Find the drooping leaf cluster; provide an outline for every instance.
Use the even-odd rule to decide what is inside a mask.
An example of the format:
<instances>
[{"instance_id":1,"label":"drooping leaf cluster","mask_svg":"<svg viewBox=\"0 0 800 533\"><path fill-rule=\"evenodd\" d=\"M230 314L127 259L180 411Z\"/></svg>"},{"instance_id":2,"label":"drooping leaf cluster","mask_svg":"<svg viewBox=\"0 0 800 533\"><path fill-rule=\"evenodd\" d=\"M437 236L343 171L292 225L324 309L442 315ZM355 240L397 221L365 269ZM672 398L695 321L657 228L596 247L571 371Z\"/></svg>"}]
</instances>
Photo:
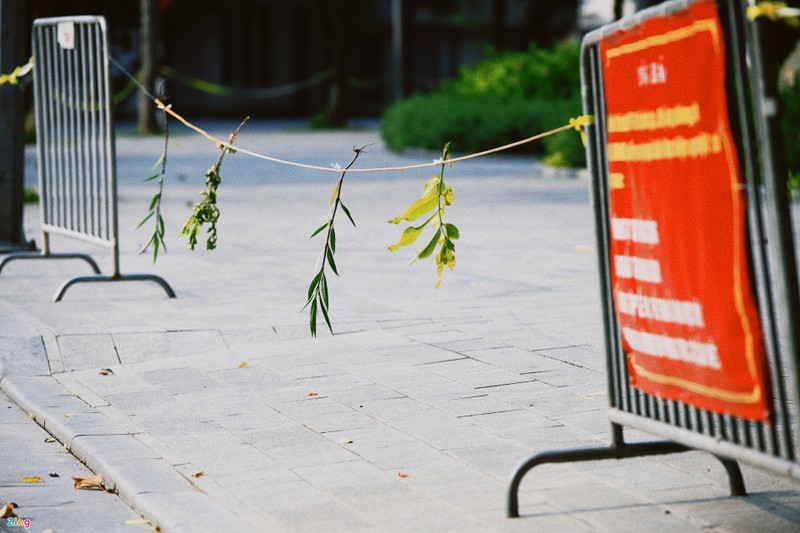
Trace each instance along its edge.
<instances>
[{"instance_id":1,"label":"drooping leaf cluster","mask_svg":"<svg viewBox=\"0 0 800 533\"><path fill-rule=\"evenodd\" d=\"M348 169L353 165L365 148L353 147L354 155L351 161L343 171L334 189L330 203L330 210L328 220L311 234L311 239L326 230L326 241L319 262L319 268L308 287L307 301L303 309L309 306L309 322L311 335L316 338L318 313L321 313L329 331L333 333L331 322L329 316L329 294L328 283L325 270L328 265L331 271L338 276L338 270L334 258L336 250L336 235L334 225L336 215L340 206L352 225L356 225L350 212L341 199L342 185Z\"/></svg>"},{"instance_id":2,"label":"drooping leaf cluster","mask_svg":"<svg viewBox=\"0 0 800 533\"><path fill-rule=\"evenodd\" d=\"M210 224L207 230L208 236L206 242L206 249L213 250L216 248L217 238L217 229L216 224L219 218L220 212L217 206L217 190L221 182L219 171L221 160L221 156L217 163L205 173L206 182L206 190L201 192L203 199L195 205L194 209L187 222L181 230L181 234L188 235L190 249L194 250L198 239L198 235L204 224Z\"/></svg>"},{"instance_id":3,"label":"drooping leaf cluster","mask_svg":"<svg viewBox=\"0 0 800 533\"><path fill-rule=\"evenodd\" d=\"M162 248L166 251L166 245L164 240L165 230L165 226L163 218L161 214L161 205L164 181L166 173L167 157L169 138L168 116L165 111L164 116L164 134L165 138L163 152L159 159L150 170L156 173L145 179L144 182L156 181L157 187L157 192L151 200L147 214L137 227L139 229L152 218L155 220L154 228L148 240L139 253L145 253L152 244L153 248L153 262L156 262L159 250Z\"/></svg>"},{"instance_id":4,"label":"drooping leaf cluster","mask_svg":"<svg viewBox=\"0 0 800 533\"><path fill-rule=\"evenodd\" d=\"M236 153L231 147L220 146L221 153L216 162L205 174L206 190L201 192L203 199L195 205L193 212L182 229L180 234L188 236L190 249L194 250L198 240L198 236L204 224L210 224L207 230L206 249L215 250L217 242L217 223L220 213L217 203L217 190L222 181L219 172L225 153ZM233 144L241 129L250 118L246 117L230 137L229 144Z\"/></svg>"},{"instance_id":5,"label":"drooping leaf cluster","mask_svg":"<svg viewBox=\"0 0 800 533\"><path fill-rule=\"evenodd\" d=\"M444 222L445 209L453 203L454 195L453 188L445 183L443 177L446 161L450 158L449 143L444 147L442 162L439 174L432 176L425 185L421 197L410 206L404 214L387 222L394 224L399 224L404 221L412 222L426 215L431 214L424 222L417 226L410 226L405 229L397 243L388 247L390 251L396 251L400 248L414 243L428 226L435 231L427 245L417 252L411 263L435 255L437 267L437 279L436 288L440 288L443 270L445 266L453 269L456 263L455 254L455 242L460 236L459 231L455 225Z\"/></svg>"}]
</instances>

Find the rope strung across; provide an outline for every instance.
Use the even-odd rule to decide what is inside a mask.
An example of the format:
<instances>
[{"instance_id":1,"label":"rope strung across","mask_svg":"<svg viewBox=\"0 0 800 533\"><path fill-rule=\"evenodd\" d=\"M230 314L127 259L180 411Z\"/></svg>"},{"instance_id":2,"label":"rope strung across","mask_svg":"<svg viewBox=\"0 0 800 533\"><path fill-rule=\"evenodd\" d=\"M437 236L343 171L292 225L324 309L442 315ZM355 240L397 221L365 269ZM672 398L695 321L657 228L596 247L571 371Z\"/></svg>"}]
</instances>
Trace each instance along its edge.
<instances>
[{"instance_id":1,"label":"rope strung across","mask_svg":"<svg viewBox=\"0 0 800 533\"><path fill-rule=\"evenodd\" d=\"M0 75L0 86L7 84L16 85L19 83L19 79L24 77L32 71L35 58L31 57L26 65L17 66L10 74L4 74Z\"/></svg>"},{"instance_id":2,"label":"rope strung across","mask_svg":"<svg viewBox=\"0 0 800 533\"><path fill-rule=\"evenodd\" d=\"M172 109L172 104L166 104L158 98L152 95L139 81L115 60L111 58L112 62L144 92L155 104L158 108L215 144L221 150L246 154L252 157L280 164L313 170L342 173L342 165L336 164L326 167L290 161L251 151L238 145L234 148L231 143L223 141L190 122ZM448 165L507 150L571 129L575 129L580 132L585 143L583 128L594 121L594 117L590 115L585 115L571 119L568 124L553 129L521 140L483 151L447 160ZM401 171L441 166L445 162L440 158L427 163L403 166L362 168L349 168L348 173L361 172L374 172Z\"/></svg>"}]
</instances>

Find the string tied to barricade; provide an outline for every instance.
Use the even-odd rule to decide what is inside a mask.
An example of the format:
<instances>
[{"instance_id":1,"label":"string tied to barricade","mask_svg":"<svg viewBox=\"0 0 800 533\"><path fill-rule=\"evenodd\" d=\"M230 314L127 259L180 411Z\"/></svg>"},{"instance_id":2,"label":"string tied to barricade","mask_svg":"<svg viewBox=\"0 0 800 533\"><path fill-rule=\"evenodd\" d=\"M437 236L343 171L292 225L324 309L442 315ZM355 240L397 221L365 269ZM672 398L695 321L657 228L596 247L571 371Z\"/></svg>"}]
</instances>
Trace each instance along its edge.
<instances>
[{"instance_id":1,"label":"string tied to barricade","mask_svg":"<svg viewBox=\"0 0 800 533\"><path fill-rule=\"evenodd\" d=\"M583 145L586 146L587 142L585 130L585 126L594 122L594 115L583 115L578 117L569 119L569 123L575 130L579 132Z\"/></svg>"},{"instance_id":2,"label":"string tied to barricade","mask_svg":"<svg viewBox=\"0 0 800 533\"><path fill-rule=\"evenodd\" d=\"M759 18L765 18L772 21L779 22L784 22L795 28L800 28L800 9L796 8L790 7L784 2L765 1L747 8L747 15L750 20L755 20Z\"/></svg>"},{"instance_id":3,"label":"string tied to barricade","mask_svg":"<svg viewBox=\"0 0 800 533\"><path fill-rule=\"evenodd\" d=\"M34 63L34 58L31 56L27 64L18 66L10 73L0 75L0 86L7 84L13 85L17 85L20 79L26 76L32 71Z\"/></svg>"}]
</instances>

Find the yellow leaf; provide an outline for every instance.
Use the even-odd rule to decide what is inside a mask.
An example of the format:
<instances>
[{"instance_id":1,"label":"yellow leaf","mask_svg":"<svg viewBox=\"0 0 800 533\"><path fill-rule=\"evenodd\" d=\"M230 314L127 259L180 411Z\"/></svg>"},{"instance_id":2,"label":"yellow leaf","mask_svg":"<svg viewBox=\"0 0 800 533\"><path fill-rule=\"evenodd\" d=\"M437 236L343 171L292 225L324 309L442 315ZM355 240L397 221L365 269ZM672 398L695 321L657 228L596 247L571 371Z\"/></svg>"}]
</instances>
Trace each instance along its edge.
<instances>
[{"instance_id":1,"label":"yellow leaf","mask_svg":"<svg viewBox=\"0 0 800 533\"><path fill-rule=\"evenodd\" d=\"M42 478L38 476L26 476L28 477L23 477L22 476L21 481L25 483L39 483L44 482Z\"/></svg>"},{"instance_id":2,"label":"yellow leaf","mask_svg":"<svg viewBox=\"0 0 800 533\"><path fill-rule=\"evenodd\" d=\"M62 415L66 418L70 418L78 416L78 414L76 413L66 413Z\"/></svg>"},{"instance_id":3,"label":"yellow leaf","mask_svg":"<svg viewBox=\"0 0 800 533\"><path fill-rule=\"evenodd\" d=\"M330 202L331 206L333 204L338 194L339 190L339 183L341 182L337 182L337 184L334 189Z\"/></svg>"},{"instance_id":4,"label":"yellow leaf","mask_svg":"<svg viewBox=\"0 0 800 533\"><path fill-rule=\"evenodd\" d=\"M237 365L237 368L242 368L246 366L247 366L248 363L246 362L242 362Z\"/></svg>"},{"instance_id":5,"label":"yellow leaf","mask_svg":"<svg viewBox=\"0 0 800 533\"><path fill-rule=\"evenodd\" d=\"M423 191L422 198L424 198L433 195L438 194L438 186L440 182L441 178L439 175L433 175L429 180L424 186Z\"/></svg>"},{"instance_id":6,"label":"yellow leaf","mask_svg":"<svg viewBox=\"0 0 800 533\"><path fill-rule=\"evenodd\" d=\"M445 204L448 206L452 204L454 200L454 192L451 186L447 186L447 188L445 192Z\"/></svg>"},{"instance_id":7,"label":"yellow leaf","mask_svg":"<svg viewBox=\"0 0 800 533\"><path fill-rule=\"evenodd\" d=\"M426 225L422 225L418 227L408 227L402 234L399 242L395 244L388 247L389 251L395 251L404 246L414 243L423 230Z\"/></svg>"},{"instance_id":8,"label":"yellow leaf","mask_svg":"<svg viewBox=\"0 0 800 533\"><path fill-rule=\"evenodd\" d=\"M74 481L74 485L75 489L85 489L96 488L100 489L104 491L109 491L104 485L104 478L102 474L95 474L97 475L86 477L76 476L72 476L72 480Z\"/></svg>"},{"instance_id":9,"label":"yellow leaf","mask_svg":"<svg viewBox=\"0 0 800 533\"><path fill-rule=\"evenodd\" d=\"M423 197L414 202L402 216L389 221L389 223L398 224L404 220L411 221L415 220L424 214L430 211L438 206L439 199L437 195L432 195L434 196Z\"/></svg>"}]
</instances>

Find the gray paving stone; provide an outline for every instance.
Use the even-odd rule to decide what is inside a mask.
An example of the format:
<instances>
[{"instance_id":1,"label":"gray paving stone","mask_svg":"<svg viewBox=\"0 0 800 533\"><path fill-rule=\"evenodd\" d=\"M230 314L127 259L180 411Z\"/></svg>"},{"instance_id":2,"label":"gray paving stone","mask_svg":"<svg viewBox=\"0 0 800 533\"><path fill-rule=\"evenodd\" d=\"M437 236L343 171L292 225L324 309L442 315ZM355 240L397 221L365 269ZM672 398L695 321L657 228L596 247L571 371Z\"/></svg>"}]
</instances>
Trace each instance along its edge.
<instances>
[{"instance_id":1,"label":"gray paving stone","mask_svg":"<svg viewBox=\"0 0 800 533\"><path fill-rule=\"evenodd\" d=\"M50 371L42 337L38 335L30 336L16 336L2 335L0 339L0 377L11 375L49 375Z\"/></svg>"},{"instance_id":2,"label":"gray paving stone","mask_svg":"<svg viewBox=\"0 0 800 533\"><path fill-rule=\"evenodd\" d=\"M142 332L114 333L113 338L120 360L124 364L129 364L152 360L157 360L171 355L166 332L155 331L153 332Z\"/></svg>"},{"instance_id":3,"label":"gray paving stone","mask_svg":"<svg viewBox=\"0 0 800 533\"><path fill-rule=\"evenodd\" d=\"M193 533L199 531L216 532L225 533L231 531L246 531L250 530L263 531L269 531L269 524L265 524L262 530L260 525L250 523L228 513L220 513L220 509L215 506L209 506L207 498L196 492L148 492L137 494L132 503L134 507L141 510L143 514L157 516L158 520L154 522L164 531Z\"/></svg>"},{"instance_id":4,"label":"gray paving stone","mask_svg":"<svg viewBox=\"0 0 800 533\"><path fill-rule=\"evenodd\" d=\"M75 370L82 370L88 368L101 368L119 364L119 358L111 335L104 334L88 335L67 335L63 334L58 336L58 345L65 362L66 371Z\"/></svg>"}]
</instances>

